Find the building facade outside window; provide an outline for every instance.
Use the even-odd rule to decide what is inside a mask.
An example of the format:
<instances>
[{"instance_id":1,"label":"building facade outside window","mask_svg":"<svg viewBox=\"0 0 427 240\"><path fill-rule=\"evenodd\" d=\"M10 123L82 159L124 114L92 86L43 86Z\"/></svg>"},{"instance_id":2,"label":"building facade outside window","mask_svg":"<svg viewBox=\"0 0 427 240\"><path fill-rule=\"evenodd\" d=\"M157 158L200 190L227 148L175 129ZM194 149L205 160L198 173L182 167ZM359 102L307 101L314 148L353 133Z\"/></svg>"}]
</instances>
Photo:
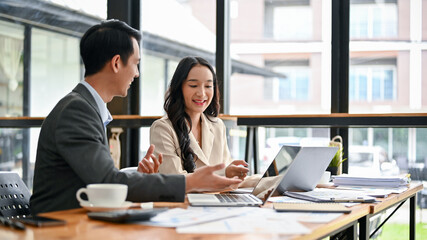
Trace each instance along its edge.
<instances>
[{"instance_id":1,"label":"building facade outside window","mask_svg":"<svg viewBox=\"0 0 427 240\"><path fill-rule=\"evenodd\" d=\"M216 17L215 19L216 0L203 1L151 0L141 0L141 29L143 33L142 48L140 87L140 113L144 116L161 116L165 115L163 107L165 93L178 63L185 56L201 56L208 60L213 66L215 65L216 29L215 25ZM140 129L140 156L144 156L145 152L149 145L149 128L145 127Z\"/></svg>"},{"instance_id":2,"label":"building facade outside window","mask_svg":"<svg viewBox=\"0 0 427 240\"><path fill-rule=\"evenodd\" d=\"M278 90L278 100L306 101L308 101L311 96L310 91L310 69L307 67L294 67L290 68L274 69L278 72L284 74L287 78L276 78L278 87L273 88Z\"/></svg>"},{"instance_id":3,"label":"building facade outside window","mask_svg":"<svg viewBox=\"0 0 427 240\"><path fill-rule=\"evenodd\" d=\"M351 20L350 31L350 38L355 39L392 38L396 38L398 35L398 10L397 1L386 1L382 4L376 4L375 1L361 1L353 0L350 13Z\"/></svg>"},{"instance_id":4,"label":"building facade outside window","mask_svg":"<svg viewBox=\"0 0 427 240\"><path fill-rule=\"evenodd\" d=\"M331 88L331 1L318 1L300 0L294 1L272 0L255 0L251 1L235 0L233 5L234 11L238 13L231 16L230 36L231 40L231 56L240 60L280 75L271 77L261 75L232 73L230 80L230 113L240 115L278 115L301 114L329 114L331 106L330 102ZM279 147L284 144L294 144L307 143L309 138L318 144L328 144L329 134L329 129L301 128L266 128L260 127L258 136L259 156L260 161L266 161L277 153Z\"/></svg>"},{"instance_id":5,"label":"building facade outside window","mask_svg":"<svg viewBox=\"0 0 427 240\"><path fill-rule=\"evenodd\" d=\"M396 93L397 87L395 82L396 78L396 72L395 67L391 66L359 66L357 67L352 67L350 73L349 81L350 87L350 92L349 96L351 101L369 102L380 101L392 101L396 99Z\"/></svg>"},{"instance_id":6,"label":"building facade outside window","mask_svg":"<svg viewBox=\"0 0 427 240\"><path fill-rule=\"evenodd\" d=\"M420 0L411 1L395 0L380 1L350 0L350 55L349 78L349 113L414 113L427 111L427 102L424 97L427 93L426 83L427 72L423 71L427 66L423 53L427 47L425 32L422 26L425 21L426 1ZM367 147L376 147L382 149L390 160L395 161L401 172L406 172L410 168L415 168L427 166L427 156L423 149L423 144L427 139L426 135L420 135L426 130L422 128L349 128L349 146L354 148ZM352 168L351 159L348 167Z\"/></svg>"},{"instance_id":7,"label":"building facade outside window","mask_svg":"<svg viewBox=\"0 0 427 240\"><path fill-rule=\"evenodd\" d=\"M275 76L233 73L230 79L230 114L250 115L303 114L330 113L330 80L331 74L330 67L331 1L309 1L305 0L293 1L266 1L262 0L246 1L235 0L232 6L237 9L232 11L238 13L231 17L230 37L231 41L231 57L272 72ZM263 89L262 93L259 89Z\"/></svg>"},{"instance_id":8,"label":"building facade outside window","mask_svg":"<svg viewBox=\"0 0 427 240\"><path fill-rule=\"evenodd\" d=\"M265 4L265 25L264 23L265 38L272 38L276 40L282 41L291 40L289 41L302 40L311 40L313 34L312 30L313 22L313 15L309 1L266 1ZM289 21L289 19L293 19L293 21Z\"/></svg>"}]
</instances>

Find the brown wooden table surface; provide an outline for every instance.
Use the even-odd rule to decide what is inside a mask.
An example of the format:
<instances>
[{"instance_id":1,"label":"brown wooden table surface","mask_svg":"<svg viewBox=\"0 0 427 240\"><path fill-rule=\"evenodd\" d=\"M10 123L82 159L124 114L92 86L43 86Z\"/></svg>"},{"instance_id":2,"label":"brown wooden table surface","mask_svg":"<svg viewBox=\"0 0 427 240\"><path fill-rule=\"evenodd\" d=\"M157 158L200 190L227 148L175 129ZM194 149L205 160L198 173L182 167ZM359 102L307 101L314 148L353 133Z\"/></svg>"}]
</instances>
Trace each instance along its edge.
<instances>
[{"instance_id":1,"label":"brown wooden table surface","mask_svg":"<svg viewBox=\"0 0 427 240\"><path fill-rule=\"evenodd\" d=\"M410 197L423 189L423 184L418 182L417 183L413 182L412 184L411 182L409 189L404 192L400 194L392 194L388 197L384 199L383 198L381 202L375 204L371 204L370 209L371 207L370 213L373 214L377 213L383 210L388 208L393 205L394 205L399 202Z\"/></svg>"},{"instance_id":2,"label":"brown wooden table surface","mask_svg":"<svg viewBox=\"0 0 427 240\"><path fill-rule=\"evenodd\" d=\"M301 223L313 231L309 234L303 235L258 234L178 234L174 228L153 227L136 224L118 224L99 221L89 219L86 214L88 211L82 208L46 213L40 215L66 220L67 224L62 226L42 227L34 227L26 225L26 231L16 230L4 226L0 226L0 239L26 239L30 240L61 239L94 239L98 240L115 239L216 239L317 239L327 236L331 233L350 224L357 224L358 219L362 218L368 214L380 211L396 203L401 200L409 197L422 189L422 185L417 185L411 184L410 188L402 194L393 194L379 203L375 204L360 204L352 207L352 212L348 214L344 214L336 219L328 223ZM188 203L155 203L154 207L179 207L186 208ZM268 203L263 207L272 207L272 203Z\"/></svg>"}]
</instances>

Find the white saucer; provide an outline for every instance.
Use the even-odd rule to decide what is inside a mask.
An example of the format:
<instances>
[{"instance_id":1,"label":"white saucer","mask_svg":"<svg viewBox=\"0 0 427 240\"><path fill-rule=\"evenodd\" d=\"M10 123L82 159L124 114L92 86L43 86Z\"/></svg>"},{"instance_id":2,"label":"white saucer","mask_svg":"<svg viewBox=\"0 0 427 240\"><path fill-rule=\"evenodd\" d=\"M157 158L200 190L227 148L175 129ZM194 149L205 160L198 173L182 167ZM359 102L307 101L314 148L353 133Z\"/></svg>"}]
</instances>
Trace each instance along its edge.
<instances>
[{"instance_id":1,"label":"white saucer","mask_svg":"<svg viewBox=\"0 0 427 240\"><path fill-rule=\"evenodd\" d=\"M94 212L109 211L120 210L124 210L129 208L132 206L132 202L128 201L126 201L120 206L115 207L101 206L96 206L92 204L80 203L80 206L86 209L87 210Z\"/></svg>"}]
</instances>

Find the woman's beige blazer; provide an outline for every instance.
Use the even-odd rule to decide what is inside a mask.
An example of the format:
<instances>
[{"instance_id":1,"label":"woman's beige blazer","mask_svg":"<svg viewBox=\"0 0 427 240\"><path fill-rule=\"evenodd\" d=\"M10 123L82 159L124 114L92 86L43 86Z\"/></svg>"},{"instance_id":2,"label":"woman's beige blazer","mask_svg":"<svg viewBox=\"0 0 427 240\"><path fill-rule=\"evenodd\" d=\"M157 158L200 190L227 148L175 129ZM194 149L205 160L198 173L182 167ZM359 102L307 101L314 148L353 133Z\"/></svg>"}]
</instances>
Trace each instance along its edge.
<instances>
[{"instance_id":1,"label":"woman's beige blazer","mask_svg":"<svg viewBox=\"0 0 427 240\"><path fill-rule=\"evenodd\" d=\"M194 136L191 132L189 133L190 141L190 146L197 156L195 159L196 169L206 165L210 166L224 162L227 167L232 161L227 145L226 128L222 120L218 118L213 118L213 123L202 113L201 123L202 129L202 147L201 149ZM150 143L155 145L155 153L156 157L159 153L163 153L163 162L159 168L159 173L174 174L184 174L188 173L182 167L181 153L177 136L170 121L166 115L153 123L150 129ZM224 176L224 169L217 172L217 173Z\"/></svg>"}]
</instances>

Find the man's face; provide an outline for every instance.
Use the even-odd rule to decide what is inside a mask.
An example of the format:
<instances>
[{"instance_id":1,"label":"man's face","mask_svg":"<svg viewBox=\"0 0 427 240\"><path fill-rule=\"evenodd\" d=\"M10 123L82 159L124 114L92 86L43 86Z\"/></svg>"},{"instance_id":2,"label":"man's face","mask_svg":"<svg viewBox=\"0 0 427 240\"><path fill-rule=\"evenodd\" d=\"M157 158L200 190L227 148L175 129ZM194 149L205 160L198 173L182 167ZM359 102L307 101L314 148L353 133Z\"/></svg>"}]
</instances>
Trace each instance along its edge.
<instances>
[{"instance_id":1,"label":"man's face","mask_svg":"<svg viewBox=\"0 0 427 240\"><path fill-rule=\"evenodd\" d=\"M118 78L118 83L119 83L117 87L118 92L117 95L124 97L128 96L127 95L128 90L133 80L139 76L139 72L138 67L140 60L140 53L139 46L137 42L133 37L132 39L133 47L134 51L132 55L128 58L127 64L125 64L121 58L120 62L121 60L121 66Z\"/></svg>"}]
</instances>

